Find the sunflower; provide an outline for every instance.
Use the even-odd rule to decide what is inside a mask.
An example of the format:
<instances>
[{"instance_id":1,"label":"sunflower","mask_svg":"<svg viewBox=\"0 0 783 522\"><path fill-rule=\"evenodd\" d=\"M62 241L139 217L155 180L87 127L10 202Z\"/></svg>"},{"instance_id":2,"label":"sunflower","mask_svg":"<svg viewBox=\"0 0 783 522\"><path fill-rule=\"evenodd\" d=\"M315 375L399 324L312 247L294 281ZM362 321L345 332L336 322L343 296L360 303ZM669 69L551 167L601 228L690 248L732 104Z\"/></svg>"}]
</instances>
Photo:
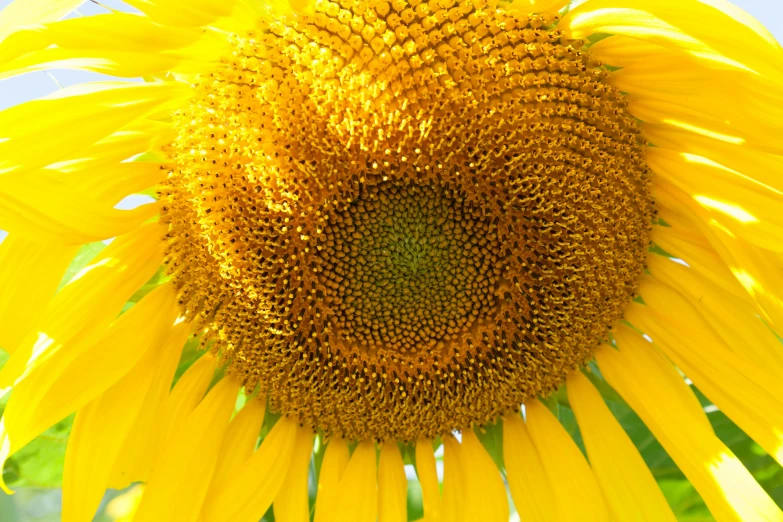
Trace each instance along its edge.
<instances>
[{"instance_id":1,"label":"sunflower","mask_svg":"<svg viewBox=\"0 0 783 522\"><path fill-rule=\"evenodd\" d=\"M55 423L76 412L65 459L63 521L91 521L106 489L144 483L134 521L257 522L271 506L278 522L310 521L309 469L316 453L314 521L401 522L408 520L406 462L415 464L426 521L507 522L510 495L522 521L674 521L674 515L639 452L601 396L612 389L635 411L696 489L717 521L783 521L781 510L712 429L690 381L779 463L783 464L783 353L775 332L783 328L783 143L783 49L758 22L724 0L587 0L569 9L565 0L276 0L126 0L138 13L117 12L57 21L79 1L18 0L0 14L0 78L51 68L81 68L121 79L76 85L0 112L0 227L9 233L0 246L0 344L11 356L0 372L0 388L9 396L0 427L2 462ZM546 404L559 393L576 415L586 456ZM114 240L60 286L64 273L88 243ZM491 456L480 439L482 425L502 424L502 457ZM124 197L154 193L156 202L125 211L115 207ZM183 346L198 346L200 357L179 376ZM441 486L434 450L442 445L444 466Z\"/></svg>"}]
</instances>

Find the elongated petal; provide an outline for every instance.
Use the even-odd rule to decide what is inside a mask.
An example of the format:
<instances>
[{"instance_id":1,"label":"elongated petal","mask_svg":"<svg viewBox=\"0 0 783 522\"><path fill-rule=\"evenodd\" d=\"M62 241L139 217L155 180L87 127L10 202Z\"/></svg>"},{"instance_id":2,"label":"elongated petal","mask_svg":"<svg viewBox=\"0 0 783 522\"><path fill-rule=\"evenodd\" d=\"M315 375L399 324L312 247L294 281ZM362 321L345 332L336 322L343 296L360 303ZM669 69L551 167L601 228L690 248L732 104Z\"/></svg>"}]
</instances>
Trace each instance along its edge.
<instances>
[{"instance_id":1,"label":"elongated petal","mask_svg":"<svg viewBox=\"0 0 783 522\"><path fill-rule=\"evenodd\" d=\"M737 347L740 351L733 351L716 336L695 308L672 289L658 282L644 281L640 286L640 292L648 306L633 304L626 313L626 318L639 328L649 334L665 354L723 411L776 460L783 463L783 386L780 379L763 367L755 364L742 353L742 347Z\"/></svg>"},{"instance_id":2,"label":"elongated petal","mask_svg":"<svg viewBox=\"0 0 783 522\"><path fill-rule=\"evenodd\" d=\"M0 41L4 40L11 33L23 26L39 24L58 20L74 10L81 4L84 0L16 0L7 5L0 13Z\"/></svg>"},{"instance_id":3,"label":"elongated petal","mask_svg":"<svg viewBox=\"0 0 783 522\"><path fill-rule=\"evenodd\" d=\"M36 242L11 234L0 243L0 286L3 290L0 295L0 348L13 352L40 317L47 304L56 291L66 269L79 247Z\"/></svg>"},{"instance_id":4,"label":"elongated petal","mask_svg":"<svg viewBox=\"0 0 783 522\"><path fill-rule=\"evenodd\" d=\"M712 284L691 268L662 256L648 256L648 268L654 278L673 288L698 310L701 315L718 336L734 351L746 356L760 366L783 376L783 354L779 340L768 326L762 322L754 305L736 300L733 296Z\"/></svg>"},{"instance_id":5,"label":"elongated petal","mask_svg":"<svg viewBox=\"0 0 783 522\"><path fill-rule=\"evenodd\" d=\"M600 348L596 354L601 371L608 381L643 420L678 466L698 491L717 522L754 520L777 521L783 520L783 514L734 455L715 435L698 401L674 367L649 343L635 333L621 326L614 334L620 350L608 346Z\"/></svg>"},{"instance_id":6,"label":"elongated petal","mask_svg":"<svg viewBox=\"0 0 783 522\"><path fill-rule=\"evenodd\" d=\"M33 328L0 372L0 387L6 387L16 384L55 355L62 357L60 364L62 368L98 339L110 322L115 319L130 296L155 273L163 259L165 245L162 239L165 230L158 224L149 224L117 239L93 259L91 263L69 281L53 298Z\"/></svg>"},{"instance_id":7,"label":"elongated petal","mask_svg":"<svg viewBox=\"0 0 783 522\"><path fill-rule=\"evenodd\" d=\"M314 439L314 434L311 429L300 426L297 430L296 440L290 464L286 477L274 502L274 513L276 521L285 522L309 522L308 485L308 477L310 460L312 455Z\"/></svg>"},{"instance_id":8,"label":"elongated petal","mask_svg":"<svg viewBox=\"0 0 783 522\"><path fill-rule=\"evenodd\" d=\"M123 489L134 481L147 481L156 452L156 446L160 433L159 413L163 408L179 361L182 348L190 332L190 325L182 321L173 328L162 349L165 356L158 365L151 385L145 397L140 412L123 443L122 448L114 462L107 484L108 488Z\"/></svg>"},{"instance_id":9,"label":"elongated petal","mask_svg":"<svg viewBox=\"0 0 783 522\"><path fill-rule=\"evenodd\" d=\"M510 3L509 10L517 10L524 13L553 13L558 11L564 7L569 3L569 0L515 0Z\"/></svg>"},{"instance_id":10,"label":"elongated petal","mask_svg":"<svg viewBox=\"0 0 783 522\"><path fill-rule=\"evenodd\" d=\"M550 482L553 486L561 520L568 521L592 520L597 521L609 521L609 514L603 494L589 465L571 437L551 412L537 400L526 404L526 424L532 439Z\"/></svg>"},{"instance_id":11,"label":"elongated petal","mask_svg":"<svg viewBox=\"0 0 783 522\"><path fill-rule=\"evenodd\" d=\"M597 390L581 372L577 371L570 373L567 384L569 401L575 413L593 471L615 518L619 520L627 520L656 522L677 521L660 490L653 476L633 443L607 407Z\"/></svg>"},{"instance_id":12,"label":"elongated petal","mask_svg":"<svg viewBox=\"0 0 783 522\"><path fill-rule=\"evenodd\" d=\"M129 232L159 212L158 204L146 204L132 210L120 210L113 208L115 202L90 200L85 195L57 180L52 179L46 180L41 177L29 179L16 177L4 178L0 175L0 226L13 234L18 234L31 239L68 244L79 244L103 240Z\"/></svg>"},{"instance_id":13,"label":"elongated petal","mask_svg":"<svg viewBox=\"0 0 783 522\"><path fill-rule=\"evenodd\" d=\"M504 460L509 487L521 520L541 521L550 520L559 520L555 498L552 486L536 450L526 426L519 414L511 414L504 417L503 448Z\"/></svg>"},{"instance_id":14,"label":"elongated petal","mask_svg":"<svg viewBox=\"0 0 783 522\"><path fill-rule=\"evenodd\" d=\"M507 522L509 518L509 509L506 490L498 468L490 456L486 451L472 430L463 430L462 437L461 460L463 468L463 481L466 495L465 502L465 519L470 520L482 520L488 522Z\"/></svg>"},{"instance_id":15,"label":"elongated petal","mask_svg":"<svg viewBox=\"0 0 783 522\"><path fill-rule=\"evenodd\" d=\"M194 522L198 519L200 510L208 489L210 480L215 467L221 442L227 428L230 416L234 406L239 385L233 378L225 377L210 391L201 403L176 431L176 435L157 461L147 484L134 520L136 522L167 520L179 522Z\"/></svg>"},{"instance_id":16,"label":"elongated petal","mask_svg":"<svg viewBox=\"0 0 783 522\"><path fill-rule=\"evenodd\" d=\"M375 522L377 517L377 473L375 444L369 442L362 442L355 450L346 468L340 483L333 521L339 521L348 520L356 522Z\"/></svg>"},{"instance_id":17,"label":"elongated petal","mask_svg":"<svg viewBox=\"0 0 783 522\"><path fill-rule=\"evenodd\" d=\"M159 440L157 444L157 459L161 458L161 454L176 435L179 426L183 424L188 417L201 401L212 379L216 365L214 357L209 353L204 355L191 365L180 378L171 392L168 396L157 420L159 424Z\"/></svg>"},{"instance_id":18,"label":"elongated petal","mask_svg":"<svg viewBox=\"0 0 783 522\"><path fill-rule=\"evenodd\" d=\"M783 198L782 192L744 177L739 173L702 156L676 152L658 147L649 149L646 154L648 165L661 177L680 189L712 214L718 214L723 224L738 236L762 247L779 251L783 250L783 221L778 210L779 203Z\"/></svg>"},{"instance_id":19,"label":"elongated petal","mask_svg":"<svg viewBox=\"0 0 783 522\"><path fill-rule=\"evenodd\" d=\"M159 346L159 340L164 339L178 314L175 291L169 284L154 291L116 321L99 340L66 365L61 365L57 359L50 361L38 371L33 373L15 388L4 412L5 435L10 441L10 451L14 452L52 425L91 401L113 385L133 368L144 355L146 351Z\"/></svg>"},{"instance_id":20,"label":"elongated petal","mask_svg":"<svg viewBox=\"0 0 783 522\"><path fill-rule=\"evenodd\" d=\"M779 78L781 73L780 60L783 52L775 40L763 26L742 10L723 0L707 0L696 2L680 2L673 0L590 0L573 9L562 21L562 26L575 38L581 38L596 33L616 34L642 39L661 46L681 51L716 68L729 68ZM724 38L726 34L732 34L732 39Z\"/></svg>"},{"instance_id":21,"label":"elongated petal","mask_svg":"<svg viewBox=\"0 0 783 522\"><path fill-rule=\"evenodd\" d=\"M674 227L687 229L686 223L698 228L698 231L706 237L711 245L724 261L734 276L758 305L772 326L783 325L783 264L780 257L774 253L758 247L738 237L714 219L702 208L680 190L662 181L654 185L653 195L660 206L662 218L674 224Z\"/></svg>"},{"instance_id":22,"label":"elongated petal","mask_svg":"<svg viewBox=\"0 0 783 522\"><path fill-rule=\"evenodd\" d=\"M201 522L222 522L228 520L235 522L257 522L265 513L280 490L290 465L297 435L298 425L292 420L283 418L278 421L257 450L237 471L229 480L211 487L201 513Z\"/></svg>"},{"instance_id":23,"label":"elongated petal","mask_svg":"<svg viewBox=\"0 0 783 522\"><path fill-rule=\"evenodd\" d=\"M140 412L146 397L156 378L160 366L178 358L179 350L175 347L165 346L170 332L153 340L144 356L132 370L109 389L78 411L69 437L65 461L62 520L68 522L91 520L107 488L110 474L121 448Z\"/></svg>"},{"instance_id":24,"label":"elongated petal","mask_svg":"<svg viewBox=\"0 0 783 522\"><path fill-rule=\"evenodd\" d=\"M404 463L399 449L396 443L391 442L383 445L380 451L378 478L378 522L407 522L407 480L404 469Z\"/></svg>"},{"instance_id":25,"label":"elongated petal","mask_svg":"<svg viewBox=\"0 0 783 522\"><path fill-rule=\"evenodd\" d=\"M417 475L422 489L424 516L429 519L436 519L440 517L442 512L442 505L441 494L437 474L436 463L432 446L432 441L425 439L421 439L417 441L415 453Z\"/></svg>"},{"instance_id":26,"label":"elongated petal","mask_svg":"<svg viewBox=\"0 0 783 522\"><path fill-rule=\"evenodd\" d=\"M444 470L443 493L443 509L442 522L461 522L466 521L464 516L465 512L465 498L464 469L462 461L461 446L454 437L446 436L443 441L444 447Z\"/></svg>"},{"instance_id":27,"label":"elongated petal","mask_svg":"<svg viewBox=\"0 0 783 522\"><path fill-rule=\"evenodd\" d=\"M0 112L0 159L0 191L4 190L5 175L33 170L71 157L110 134L154 112L177 107L189 94L189 87L177 82L132 83L110 82L80 84L62 89L53 94L43 98L15 106ZM60 133L50 133L50 128L78 128L80 132Z\"/></svg>"},{"instance_id":28,"label":"elongated petal","mask_svg":"<svg viewBox=\"0 0 783 522\"><path fill-rule=\"evenodd\" d=\"M339 485L350 458L349 448L345 441L337 438L331 440L326 449L321 466L318 482L318 489L316 497L315 522L328 522L333 516L339 492Z\"/></svg>"},{"instance_id":29,"label":"elongated petal","mask_svg":"<svg viewBox=\"0 0 783 522\"><path fill-rule=\"evenodd\" d=\"M265 405L263 401L251 398L242 409L232 420L223 441L212 483L219 484L228 479L251 457L256 448L256 444L259 437L265 414Z\"/></svg>"},{"instance_id":30,"label":"elongated petal","mask_svg":"<svg viewBox=\"0 0 783 522\"><path fill-rule=\"evenodd\" d=\"M219 2L214 2L207 0L128 0L127 3L140 10L157 22L167 26L185 27L206 26L221 17L230 15L236 1L230 0Z\"/></svg>"}]
</instances>

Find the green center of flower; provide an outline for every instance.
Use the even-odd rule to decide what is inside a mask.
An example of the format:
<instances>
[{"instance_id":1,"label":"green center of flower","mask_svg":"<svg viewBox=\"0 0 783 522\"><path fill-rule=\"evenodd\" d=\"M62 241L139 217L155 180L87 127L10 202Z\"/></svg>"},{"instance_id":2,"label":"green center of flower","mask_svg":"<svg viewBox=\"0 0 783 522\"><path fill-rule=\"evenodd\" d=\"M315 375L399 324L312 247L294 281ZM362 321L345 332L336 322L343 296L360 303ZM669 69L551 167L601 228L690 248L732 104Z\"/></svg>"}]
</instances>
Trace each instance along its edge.
<instances>
[{"instance_id":1,"label":"green center of flower","mask_svg":"<svg viewBox=\"0 0 783 522\"><path fill-rule=\"evenodd\" d=\"M318 2L313 14L287 16L252 34L232 37L233 50L198 86L193 103L176 118L180 133L172 148L175 165L162 193L170 232L169 265L186 313L199 319L205 340L249 387L259 386L273 408L319 430L351 439L416 440L487 422L532 397L552 392L572 369L586 362L633 295L646 258L653 207L635 121L625 113L622 95L606 83L606 74L587 55L562 40L551 19L521 15L478 0Z\"/></svg>"}]
</instances>

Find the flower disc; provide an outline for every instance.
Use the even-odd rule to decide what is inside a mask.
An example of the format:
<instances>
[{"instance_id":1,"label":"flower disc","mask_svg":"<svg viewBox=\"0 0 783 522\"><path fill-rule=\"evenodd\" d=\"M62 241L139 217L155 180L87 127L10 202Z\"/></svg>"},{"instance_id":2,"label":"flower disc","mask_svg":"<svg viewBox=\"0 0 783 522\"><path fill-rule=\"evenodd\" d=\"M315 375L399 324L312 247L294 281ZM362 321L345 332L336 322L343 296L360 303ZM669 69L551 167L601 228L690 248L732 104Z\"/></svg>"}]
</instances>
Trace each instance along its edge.
<instances>
[{"instance_id":1,"label":"flower disc","mask_svg":"<svg viewBox=\"0 0 783 522\"><path fill-rule=\"evenodd\" d=\"M247 386L259 385L273 408L323 432L351 439L416 440L487 422L532 397L553 391L573 368L585 363L633 296L648 248L653 205L636 124L625 112L622 95L607 84L605 71L551 27L554 20L511 12L482 1L318 1L314 13L284 16L262 30L232 38L234 48L209 77L202 78L191 106L176 116L180 132L172 148L176 161L164 190L164 218L170 226L168 263L186 313L200 316L205 336Z\"/></svg>"}]
</instances>

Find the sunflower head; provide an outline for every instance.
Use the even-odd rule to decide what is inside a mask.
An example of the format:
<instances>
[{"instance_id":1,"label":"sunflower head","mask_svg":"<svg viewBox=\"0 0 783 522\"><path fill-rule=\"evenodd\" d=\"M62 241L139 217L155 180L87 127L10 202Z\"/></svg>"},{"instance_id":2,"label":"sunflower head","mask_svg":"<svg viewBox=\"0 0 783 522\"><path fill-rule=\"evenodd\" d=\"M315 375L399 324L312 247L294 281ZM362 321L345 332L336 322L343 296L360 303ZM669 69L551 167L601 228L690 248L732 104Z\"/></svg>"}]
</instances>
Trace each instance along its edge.
<instances>
[{"instance_id":1,"label":"sunflower head","mask_svg":"<svg viewBox=\"0 0 783 522\"><path fill-rule=\"evenodd\" d=\"M214 347L247 387L260 385L276 410L293 415L313 428L354 440L417 440L485 423L519 403L557 388L569 370L587 361L634 294L648 248L653 208L638 128L600 64L561 35L552 16L526 15L484 2L437 0L426 2L319 2L312 14L281 16L266 29L237 36L218 67L198 82L195 99L176 116L179 135L173 146L175 162L163 193L164 217L170 228L168 261L186 313L200 318Z\"/></svg>"}]
</instances>

